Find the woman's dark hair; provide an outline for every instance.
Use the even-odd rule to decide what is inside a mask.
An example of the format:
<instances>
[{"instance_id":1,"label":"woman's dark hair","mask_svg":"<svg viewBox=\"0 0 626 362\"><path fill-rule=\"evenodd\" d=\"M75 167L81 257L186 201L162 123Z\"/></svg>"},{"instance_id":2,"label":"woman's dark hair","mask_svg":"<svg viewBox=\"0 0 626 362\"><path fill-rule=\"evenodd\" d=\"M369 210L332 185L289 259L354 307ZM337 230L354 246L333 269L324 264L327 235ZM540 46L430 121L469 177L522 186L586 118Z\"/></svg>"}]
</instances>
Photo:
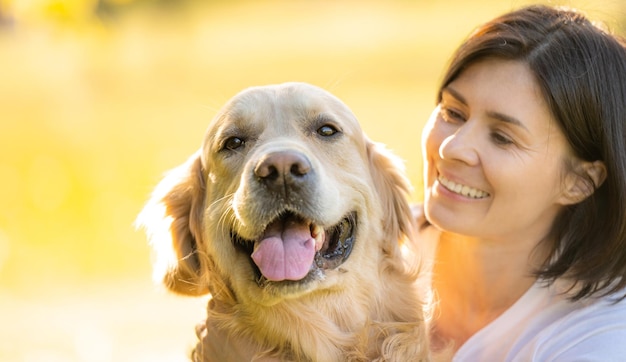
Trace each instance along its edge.
<instances>
[{"instance_id":1,"label":"woman's dark hair","mask_svg":"<svg viewBox=\"0 0 626 362\"><path fill-rule=\"evenodd\" d=\"M537 276L550 283L558 278L565 277L575 282L574 300L595 295L614 295L626 287L626 51L624 40L594 24L579 12L571 9L534 5L505 14L481 26L470 35L454 55L440 87L437 102L441 101L441 91L471 64L486 58L523 61L534 75L552 113L577 157L586 161L603 161L607 171L607 177L601 185L593 185L591 178L586 179L596 188L594 193L580 203L566 207L557 218L552 230L555 242L551 247L551 255L542 268L537 271Z\"/></svg>"}]
</instances>

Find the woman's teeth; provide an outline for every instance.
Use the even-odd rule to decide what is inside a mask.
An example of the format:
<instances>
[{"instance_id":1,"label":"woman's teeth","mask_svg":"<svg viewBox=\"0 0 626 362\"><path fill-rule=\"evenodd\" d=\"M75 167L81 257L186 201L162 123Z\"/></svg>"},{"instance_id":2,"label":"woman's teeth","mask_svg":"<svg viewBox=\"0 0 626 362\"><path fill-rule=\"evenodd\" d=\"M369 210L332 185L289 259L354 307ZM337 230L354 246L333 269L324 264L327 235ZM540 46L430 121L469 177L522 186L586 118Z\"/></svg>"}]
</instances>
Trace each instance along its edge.
<instances>
[{"instance_id":1,"label":"woman's teeth","mask_svg":"<svg viewBox=\"0 0 626 362\"><path fill-rule=\"evenodd\" d=\"M440 175L437 180L447 189L455 193L468 197L476 199L484 198L489 196L488 193L465 185L454 183L456 182L451 181Z\"/></svg>"}]
</instances>

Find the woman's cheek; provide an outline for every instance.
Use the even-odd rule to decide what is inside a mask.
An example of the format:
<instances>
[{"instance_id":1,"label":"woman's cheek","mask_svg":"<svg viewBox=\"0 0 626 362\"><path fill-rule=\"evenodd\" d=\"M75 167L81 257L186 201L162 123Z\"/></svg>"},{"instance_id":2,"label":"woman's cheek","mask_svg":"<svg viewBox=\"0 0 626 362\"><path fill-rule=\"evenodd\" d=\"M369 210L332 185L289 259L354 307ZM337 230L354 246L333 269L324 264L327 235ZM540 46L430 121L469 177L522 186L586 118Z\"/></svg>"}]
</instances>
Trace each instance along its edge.
<instances>
[{"instance_id":1,"label":"woman's cheek","mask_svg":"<svg viewBox=\"0 0 626 362\"><path fill-rule=\"evenodd\" d=\"M425 125L422 131L421 143L422 145L422 153L425 166L429 160L432 159L432 151L438 153L438 145L437 145L440 131L439 120L439 107L437 107L431 114L430 118ZM433 147L435 148L433 151Z\"/></svg>"},{"instance_id":2,"label":"woman's cheek","mask_svg":"<svg viewBox=\"0 0 626 362\"><path fill-rule=\"evenodd\" d=\"M429 118L422 129L421 139L422 143L422 147L424 150L427 140L432 132L438 117L439 113L439 107L436 107L431 114Z\"/></svg>"}]
</instances>

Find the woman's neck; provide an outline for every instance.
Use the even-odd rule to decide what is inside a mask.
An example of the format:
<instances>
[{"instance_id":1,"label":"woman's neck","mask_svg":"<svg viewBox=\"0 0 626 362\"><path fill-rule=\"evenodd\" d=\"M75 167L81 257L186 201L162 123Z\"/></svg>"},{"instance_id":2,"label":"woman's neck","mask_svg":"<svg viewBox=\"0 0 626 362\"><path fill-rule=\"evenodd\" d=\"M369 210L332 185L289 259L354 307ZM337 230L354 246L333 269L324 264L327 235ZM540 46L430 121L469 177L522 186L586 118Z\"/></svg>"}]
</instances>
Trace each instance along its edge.
<instances>
[{"instance_id":1,"label":"woman's neck","mask_svg":"<svg viewBox=\"0 0 626 362\"><path fill-rule=\"evenodd\" d=\"M533 273L536 267L541 264L536 261L541 259L534 250L535 242L526 246L521 243L489 242L448 233L442 233L437 246L432 278L433 288L438 298L438 303L435 324L435 339L452 340L456 349L474 334L498 317L518 300L537 280Z\"/></svg>"}]
</instances>

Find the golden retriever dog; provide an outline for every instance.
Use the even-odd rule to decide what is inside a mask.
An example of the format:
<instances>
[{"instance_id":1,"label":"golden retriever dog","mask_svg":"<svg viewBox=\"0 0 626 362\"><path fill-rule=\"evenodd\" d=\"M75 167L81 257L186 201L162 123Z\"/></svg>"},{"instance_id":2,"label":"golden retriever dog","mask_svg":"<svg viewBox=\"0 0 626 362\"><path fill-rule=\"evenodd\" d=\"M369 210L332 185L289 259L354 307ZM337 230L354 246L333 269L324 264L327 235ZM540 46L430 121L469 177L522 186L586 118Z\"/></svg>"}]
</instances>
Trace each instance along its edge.
<instances>
[{"instance_id":1,"label":"golden retriever dog","mask_svg":"<svg viewBox=\"0 0 626 362\"><path fill-rule=\"evenodd\" d=\"M325 90L302 82L248 88L230 100L210 123L200 149L185 163L170 172L159 185L138 219L156 250L155 274L171 291L188 295L211 294L210 306L219 303L220 308L209 307L207 317L212 324L235 339L244 337L253 343L258 356L272 356L282 360L305 361L417 361L428 360L427 335L417 270L412 264L414 257L402 257L406 246L414 244L415 227L408 200L409 185L400 162L382 146L369 140L348 107ZM212 356L204 353L201 340L192 355L195 361L212 361Z\"/></svg>"}]
</instances>

